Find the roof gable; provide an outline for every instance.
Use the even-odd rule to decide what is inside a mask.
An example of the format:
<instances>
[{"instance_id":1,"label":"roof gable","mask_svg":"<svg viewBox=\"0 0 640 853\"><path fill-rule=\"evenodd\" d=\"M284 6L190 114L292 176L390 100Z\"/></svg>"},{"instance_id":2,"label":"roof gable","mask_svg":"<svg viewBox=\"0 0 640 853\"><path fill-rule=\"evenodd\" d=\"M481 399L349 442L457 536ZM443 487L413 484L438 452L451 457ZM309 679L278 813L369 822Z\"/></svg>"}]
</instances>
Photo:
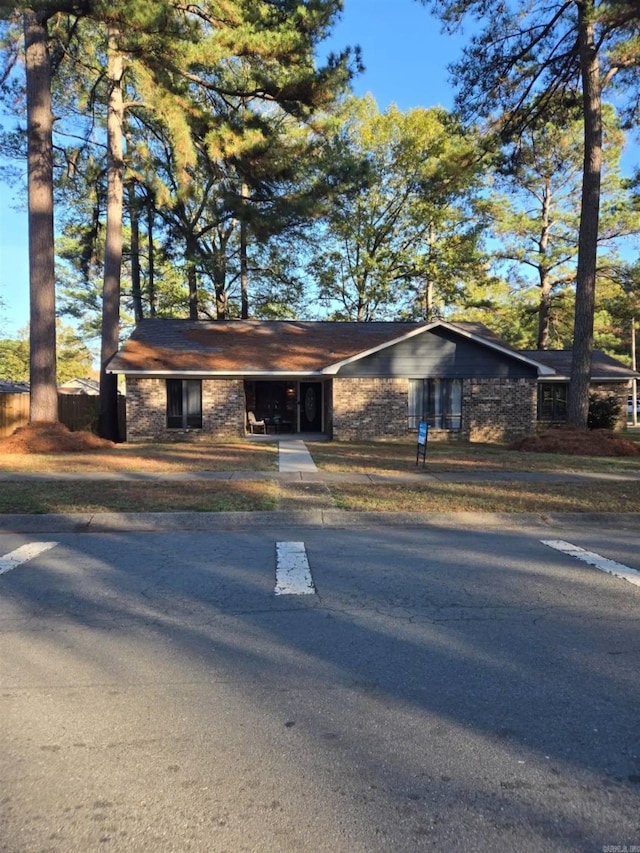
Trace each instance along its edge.
<instances>
[{"instance_id":1,"label":"roof gable","mask_svg":"<svg viewBox=\"0 0 640 853\"><path fill-rule=\"evenodd\" d=\"M122 373L142 373L193 372L210 375L287 373L292 374L322 373L329 364L350 358L362 351L377 347L418 324L396 323L339 323L303 321L221 321L145 320L136 327L130 338L109 363L108 371Z\"/></svg>"},{"instance_id":2,"label":"roof gable","mask_svg":"<svg viewBox=\"0 0 640 853\"><path fill-rule=\"evenodd\" d=\"M202 321L162 319L148 319L141 322L108 365L108 372L136 375L168 375L175 374L209 376L335 375L346 365L351 365L417 336L440 330L487 348L505 357L533 367L541 378L563 380L569 377L571 366L571 351L519 351L512 348L481 323L449 322L439 320L429 323L385 322L364 323L312 321ZM639 375L615 359L597 351L593 353L592 380L623 381Z\"/></svg>"},{"instance_id":3,"label":"roof gable","mask_svg":"<svg viewBox=\"0 0 640 853\"><path fill-rule=\"evenodd\" d=\"M335 374L344 366L351 364L415 336L440 328L448 330L454 334L468 339L508 357L525 363L537 369L539 373L546 374L554 371L509 346L490 330L481 323L450 323L440 320L425 324L421 324L416 328L410 330L398 337L383 343L367 351L362 352L327 367L324 372L330 374Z\"/></svg>"},{"instance_id":4,"label":"roof gable","mask_svg":"<svg viewBox=\"0 0 640 853\"><path fill-rule=\"evenodd\" d=\"M147 375L185 374L210 375L272 375L276 374L301 375L315 374L334 375L345 365L351 364L415 336L441 328L492 349L511 359L527 363L543 374L554 372L528 356L513 349L480 323L448 323L441 320L429 323L383 322L365 323L310 321L201 321L153 319L142 321L108 365L108 372Z\"/></svg>"}]
</instances>

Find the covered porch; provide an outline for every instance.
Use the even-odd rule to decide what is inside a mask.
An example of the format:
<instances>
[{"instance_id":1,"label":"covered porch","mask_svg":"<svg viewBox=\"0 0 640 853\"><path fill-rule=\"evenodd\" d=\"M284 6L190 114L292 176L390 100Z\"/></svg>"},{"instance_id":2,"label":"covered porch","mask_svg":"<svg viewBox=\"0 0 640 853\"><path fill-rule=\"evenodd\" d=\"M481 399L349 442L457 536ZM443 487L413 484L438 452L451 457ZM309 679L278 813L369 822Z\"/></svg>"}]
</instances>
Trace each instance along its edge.
<instances>
[{"instance_id":1,"label":"covered porch","mask_svg":"<svg viewBox=\"0 0 640 853\"><path fill-rule=\"evenodd\" d=\"M328 435L331 427L330 407L331 403L331 380L322 380L314 378L293 378L276 380L248 379L244 383L247 417L247 429L252 433L292 435ZM249 413L253 413L258 424L263 423L263 427L249 428Z\"/></svg>"}]
</instances>

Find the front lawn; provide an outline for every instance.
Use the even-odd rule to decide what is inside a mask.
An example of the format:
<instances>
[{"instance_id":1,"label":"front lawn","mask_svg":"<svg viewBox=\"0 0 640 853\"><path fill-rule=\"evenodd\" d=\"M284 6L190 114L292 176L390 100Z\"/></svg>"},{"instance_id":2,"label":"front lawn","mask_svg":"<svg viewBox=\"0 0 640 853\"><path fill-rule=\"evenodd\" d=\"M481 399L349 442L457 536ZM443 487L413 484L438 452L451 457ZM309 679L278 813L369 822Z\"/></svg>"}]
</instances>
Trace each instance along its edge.
<instances>
[{"instance_id":1,"label":"front lawn","mask_svg":"<svg viewBox=\"0 0 640 853\"><path fill-rule=\"evenodd\" d=\"M82 472L147 473L151 474L193 471L277 471L278 455L276 443L229 442L137 443L120 444L110 447L78 452L49 453L4 453L0 439L0 473L77 473Z\"/></svg>"},{"instance_id":2,"label":"front lawn","mask_svg":"<svg viewBox=\"0 0 640 853\"><path fill-rule=\"evenodd\" d=\"M419 512L423 513L482 512L517 513L603 512L630 513L640 512L640 481L620 483L599 482L596 489L584 484L570 483L529 484L515 482L507 483L495 482L446 484L437 482L423 485L390 485L331 484L330 489L337 508L354 512Z\"/></svg>"},{"instance_id":3,"label":"front lawn","mask_svg":"<svg viewBox=\"0 0 640 853\"><path fill-rule=\"evenodd\" d=\"M515 471L565 473L578 472L613 473L640 473L640 456L620 457L581 456L556 453L525 452L511 449L504 445L489 444L451 443L428 441L426 467L422 468L422 459L416 467L416 442L334 442L325 443L310 443L306 445L319 469L329 472L376 473L415 473L423 470L428 473L478 471Z\"/></svg>"},{"instance_id":4,"label":"front lawn","mask_svg":"<svg viewBox=\"0 0 640 853\"><path fill-rule=\"evenodd\" d=\"M128 512L193 512L270 511L278 508L278 488L275 482L197 482L141 482L56 481L52 482L4 482L0 491L0 513L17 514Z\"/></svg>"}]
</instances>

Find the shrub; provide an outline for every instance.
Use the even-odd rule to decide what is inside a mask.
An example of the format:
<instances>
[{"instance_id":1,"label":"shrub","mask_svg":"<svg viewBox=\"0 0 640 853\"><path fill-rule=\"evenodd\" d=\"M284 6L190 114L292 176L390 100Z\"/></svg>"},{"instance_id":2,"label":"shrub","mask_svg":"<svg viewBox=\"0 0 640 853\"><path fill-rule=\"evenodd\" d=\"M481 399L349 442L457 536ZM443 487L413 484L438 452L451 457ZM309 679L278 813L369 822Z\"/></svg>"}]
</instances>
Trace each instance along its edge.
<instances>
[{"instance_id":1,"label":"shrub","mask_svg":"<svg viewBox=\"0 0 640 853\"><path fill-rule=\"evenodd\" d=\"M587 423L588 429L606 429L610 430L614 429L619 420L621 409L621 404L619 399L613 395L606 396L598 394L590 394L589 399L589 407Z\"/></svg>"}]
</instances>

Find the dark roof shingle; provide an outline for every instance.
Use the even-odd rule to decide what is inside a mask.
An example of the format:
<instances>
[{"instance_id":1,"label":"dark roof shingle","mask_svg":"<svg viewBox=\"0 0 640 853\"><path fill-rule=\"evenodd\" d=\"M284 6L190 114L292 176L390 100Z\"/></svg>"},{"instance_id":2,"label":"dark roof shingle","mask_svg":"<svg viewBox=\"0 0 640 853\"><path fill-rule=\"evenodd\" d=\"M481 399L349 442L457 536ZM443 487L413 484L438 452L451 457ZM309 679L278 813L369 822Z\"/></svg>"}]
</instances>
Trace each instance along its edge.
<instances>
[{"instance_id":1,"label":"dark roof shingle","mask_svg":"<svg viewBox=\"0 0 640 853\"><path fill-rule=\"evenodd\" d=\"M438 323L384 322L365 323L312 321L218 321L159 319L148 319L141 322L108 365L109 371L119 373L171 373L190 372L239 375L290 373L319 373L336 364L389 344L413 332L438 326ZM555 378L568 378L571 368L571 351L521 351L512 348L481 323L454 322L441 324L446 328L456 330L490 346L498 347L513 356L542 366L542 373L556 372ZM592 377L621 380L633 377L635 373L620 362L600 352L594 352Z\"/></svg>"},{"instance_id":2,"label":"dark roof shingle","mask_svg":"<svg viewBox=\"0 0 640 853\"><path fill-rule=\"evenodd\" d=\"M611 380L618 379L622 380L633 378L635 374L633 370L614 358L598 350L594 350L592 357L591 377L595 382L599 377ZM558 374L558 378L568 378L571 372L572 350L531 350L529 351L521 351L523 355L546 366L551 368Z\"/></svg>"},{"instance_id":3,"label":"dark roof shingle","mask_svg":"<svg viewBox=\"0 0 640 853\"><path fill-rule=\"evenodd\" d=\"M128 340L110 362L109 369L115 372L142 371L169 371L190 370L224 372L315 372L335 363L383 345L426 324L392 322L360 323L298 321L197 321L163 320L144 320L138 325Z\"/></svg>"}]
</instances>

